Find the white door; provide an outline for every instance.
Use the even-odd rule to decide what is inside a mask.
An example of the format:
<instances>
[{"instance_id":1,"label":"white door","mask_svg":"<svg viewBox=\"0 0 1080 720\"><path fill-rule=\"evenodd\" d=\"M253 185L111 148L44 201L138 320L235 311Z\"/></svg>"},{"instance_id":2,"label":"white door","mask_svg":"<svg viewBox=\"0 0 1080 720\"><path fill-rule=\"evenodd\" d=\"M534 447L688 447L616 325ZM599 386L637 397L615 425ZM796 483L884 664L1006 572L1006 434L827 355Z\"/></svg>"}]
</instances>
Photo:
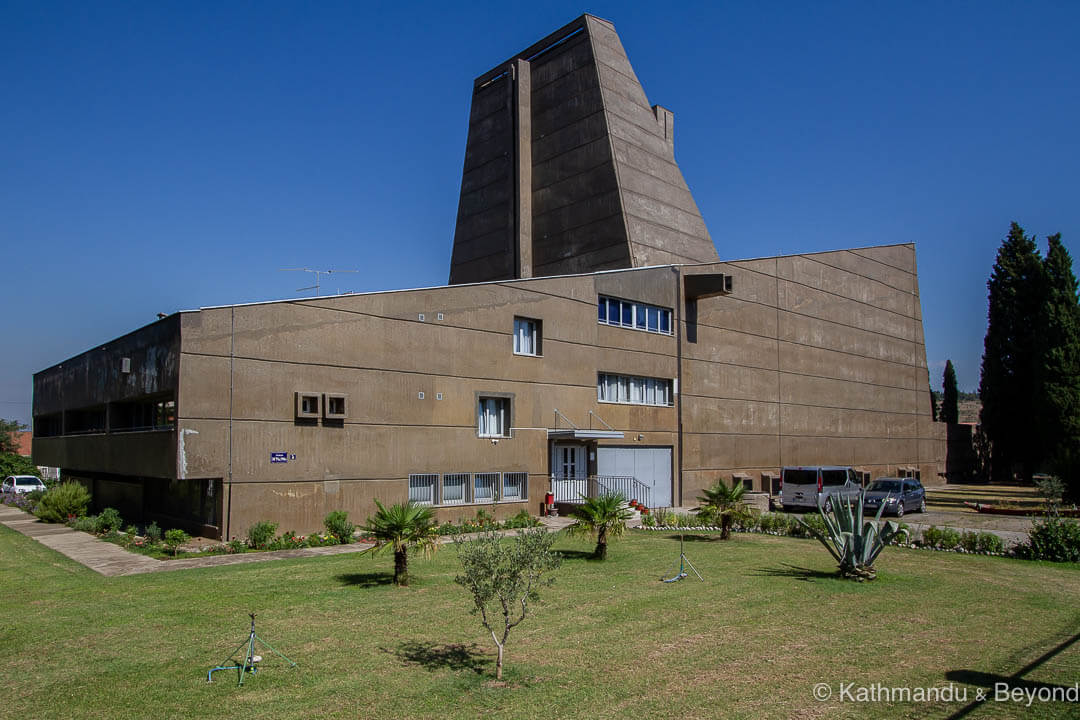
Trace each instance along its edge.
<instances>
[{"instance_id":1,"label":"white door","mask_svg":"<svg viewBox=\"0 0 1080 720\"><path fill-rule=\"evenodd\" d=\"M612 476L631 476L644 485L650 488L650 504L654 507L672 507L672 447L646 448L599 447L597 453L597 474Z\"/></svg>"},{"instance_id":2,"label":"white door","mask_svg":"<svg viewBox=\"0 0 1080 720\"><path fill-rule=\"evenodd\" d=\"M557 500L577 500L579 496L587 493L587 480L588 472L586 456L586 446L578 444L552 444L551 470L553 477L553 491Z\"/></svg>"}]
</instances>

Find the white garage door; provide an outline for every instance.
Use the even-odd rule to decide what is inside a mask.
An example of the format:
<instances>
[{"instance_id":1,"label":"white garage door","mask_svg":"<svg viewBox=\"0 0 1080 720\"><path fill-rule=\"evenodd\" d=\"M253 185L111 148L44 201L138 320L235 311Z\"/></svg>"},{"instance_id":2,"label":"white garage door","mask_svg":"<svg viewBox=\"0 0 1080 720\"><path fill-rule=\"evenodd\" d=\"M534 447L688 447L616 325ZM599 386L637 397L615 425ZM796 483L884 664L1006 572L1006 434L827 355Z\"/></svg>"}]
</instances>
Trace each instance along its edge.
<instances>
[{"instance_id":1,"label":"white garage door","mask_svg":"<svg viewBox=\"0 0 1080 720\"><path fill-rule=\"evenodd\" d=\"M599 447L597 454L597 475L634 476L641 483L651 488L650 504L654 507L672 507L672 451L671 447L655 448L639 448Z\"/></svg>"}]
</instances>

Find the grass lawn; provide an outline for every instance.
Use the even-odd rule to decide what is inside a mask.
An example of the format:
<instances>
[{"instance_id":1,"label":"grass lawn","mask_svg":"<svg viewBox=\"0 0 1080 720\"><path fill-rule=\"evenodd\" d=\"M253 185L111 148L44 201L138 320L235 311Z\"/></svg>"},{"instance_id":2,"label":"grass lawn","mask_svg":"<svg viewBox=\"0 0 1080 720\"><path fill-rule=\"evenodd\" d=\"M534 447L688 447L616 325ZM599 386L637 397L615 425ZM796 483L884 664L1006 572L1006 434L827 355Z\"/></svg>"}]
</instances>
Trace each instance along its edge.
<instances>
[{"instance_id":1,"label":"grass lawn","mask_svg":"<svg viewBox=\"0 0 1080 720\"><path fill-rule=\"evenodd\" d=\"M535 613L509 638L505 686L493 684L494 648L468 609L470 601L452 579L458 564L452 547L430 560L412 560L413 586L402 590L389 585L392 558L343 555L106 579L6 527L0 527L0 595L6 605L0 623L4 718L165 718L508 718L945 717L968 704L856 703L838 700L839 684L927 687L956 682L973 700L976 684L1004 680L1063 643L1074 642L1025 673L1027 681L1073 686L1080 678L1080 567L889 548L878 562L879 580L862 585L833 578L831 557L814 541L758 535L687 537L686 553L704 576L668 585L658 582L678 558L677 535L637 532L612 544L606 564L587 560L590 544L562 539L556 544L568 557ZM247 613L254 611L260 635L302 666L294 671L264 651L264 667L237 689L235 673L220 672L206 685L206 673L247 637ZM973 712L972 717L1076 717L1078 705L987 703ZM812 686L825 682L835 691L830 701L815 701Z\"/></svg>"}]
</instances>

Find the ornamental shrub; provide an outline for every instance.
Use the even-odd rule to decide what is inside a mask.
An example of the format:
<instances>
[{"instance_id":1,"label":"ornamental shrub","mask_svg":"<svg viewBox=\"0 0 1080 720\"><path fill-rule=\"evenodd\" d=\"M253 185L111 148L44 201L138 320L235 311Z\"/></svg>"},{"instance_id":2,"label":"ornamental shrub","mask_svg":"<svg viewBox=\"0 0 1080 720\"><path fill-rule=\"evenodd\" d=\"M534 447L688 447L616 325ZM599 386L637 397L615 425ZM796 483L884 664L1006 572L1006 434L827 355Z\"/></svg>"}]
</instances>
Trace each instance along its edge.
<instances>
[{"instance_id":1,"label":"ornamental shrub","mask_svg":"<svg viewBox=\"0 0 1080 720\"><path fill-rule=\"evenodd\" d=\"M104 509L94 520L94 532L98 534L110 534L118 530L122 525L122 519L119 513L116 509L110 507Z\"/></svg>"},{"instance_id":2,"label":"ornamental shrub","mask_svg":"<svg viewBox=\"0 0 1080 720\"><path fill-rule=\"evenodd\" d=\"M341 510L337 510L327 514L324 520L324 526L329 534L335 537L339 543L344 544L352 543L355 526L348 521L348 512Z\"/></svg>"},{"instance_id":3,"label":"ornamental shrub","mask_svg":"<svg viewBox=\"0 0 1080 720\"><path fill-rule=\"evenodd\" d=\"M85 515L91 499L90 493L80 483L71 481L64 483L45 492L37 506L35 512L39 518L47 522L58 523L65 523L70 516L79 517Z\"/></svg>"},{"instance_id":4,"label":"ornamental shrub","mask_svg":"<svg viewBox=\"0 0 1080 720\"><path fill-rule=\"evenodd\" d=\"M144 534L147 539L152 543L160 542L162 538L162 531L154 520L149 526L147 526Z\"/></svg>"},{"instance_id":5,"label":"ornamental shrub","mask_svg":"<svg viewBox=\"0 0 1080 720\"><path fill-rule=\"evenodd\" d=\"M267 548L274 540L278 525L279 524L267 521L261 521L252 525L247 532L247 538L249 546L253 548L262 550Z\"/></svg>"},{"instance_id":6,"label":"ornamental shrub","mask_svg":"<svg viewBox=\"0 0 1080 720\"><path fill-rule=\"evenodd\" d=\"M1059 562L1080 562L1080 522L1054 515L1049 515L1042 520L1034 524L1029 534L1029 541L1017 549L1018 554L1029 559L1044 560Z\"/></svg>"},{"instance_id":7,"label":"ornamental shrub","mask_svg":"<svg viewBox=\"0 0 1080 720\"><path fill-rule=\"evenodd\" d=\"M191 538L186 532L180 529L171 529L166 531L164 536L165 542L174 556L176 556L180 546L188 542Z\"/></svg>"}]
</instances>

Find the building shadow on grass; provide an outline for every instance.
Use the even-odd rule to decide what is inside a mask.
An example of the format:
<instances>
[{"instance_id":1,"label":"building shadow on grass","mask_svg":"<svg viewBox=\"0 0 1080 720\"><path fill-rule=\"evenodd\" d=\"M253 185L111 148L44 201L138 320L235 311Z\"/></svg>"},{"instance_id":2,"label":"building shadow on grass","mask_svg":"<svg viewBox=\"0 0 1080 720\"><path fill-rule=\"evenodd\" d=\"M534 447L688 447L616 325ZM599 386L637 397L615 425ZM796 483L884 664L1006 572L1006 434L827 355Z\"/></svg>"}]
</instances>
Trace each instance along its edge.
<instances>
[{"instance_id":1,"label":"building shadow on grass","mask_svg":"<svg viewBox=\"0 0 1080 720\"><path fill-rule=\"evenodd\" d=\"M959 720L966 717L984 704L994 701L995 693L1001 688L1006 695L1015 689L1036 697L1058 699L1071 699L1075 694L1069 695L1073 687L1027 680L1023 677L1072 648L1080 639L1080 632L1065 639L1057 645L1047 650L1042 655L1010 675L990 673L967 669L952 670L945 673L945 678L951 682L966 684L975 687L978 694L972 702L948 716L948 720Z\"/></svg>"},{"instance_id":2,"label":"building shadow on grass","mask_svg":"<svg viewBox=\"0 0 1080 720\"><path fill-rule=\"evenodd\" d=\"M838 574L834 571L823 571L800 567L788 564L784 564L780 566L769 568L761 568L753 572L753 575L761 577L786 577L808 582L813 582L819 579L835 579Z\"/></svg>"},{"instance_id":3,"label":"building shadow on grass","mask_svg":"<svg viewBox=\"0 0 1080 720\"><path fill-rule=\"evenodd\" d=\"M372 587L392 584L393 580L393 573L387 572L371 572L369 573L348 573L336 575L335 579L344 585L363 587Z\"/></svg>"},{"instance_id":4,"label":"building shadow on grass","mask_svg":"<svg viewBox=\"0 0 1080 720\"><path fill-rule=\"evenodd\" d=\"M406 665L419 665L431 671L446 669L454 671L470 671L478 675L482 674L491 662L482 648L475 644L442 644L427 642L407 641L400 644L397 649L380 648L381 651L393 655Z\"/></svg>"}]
</instances>

